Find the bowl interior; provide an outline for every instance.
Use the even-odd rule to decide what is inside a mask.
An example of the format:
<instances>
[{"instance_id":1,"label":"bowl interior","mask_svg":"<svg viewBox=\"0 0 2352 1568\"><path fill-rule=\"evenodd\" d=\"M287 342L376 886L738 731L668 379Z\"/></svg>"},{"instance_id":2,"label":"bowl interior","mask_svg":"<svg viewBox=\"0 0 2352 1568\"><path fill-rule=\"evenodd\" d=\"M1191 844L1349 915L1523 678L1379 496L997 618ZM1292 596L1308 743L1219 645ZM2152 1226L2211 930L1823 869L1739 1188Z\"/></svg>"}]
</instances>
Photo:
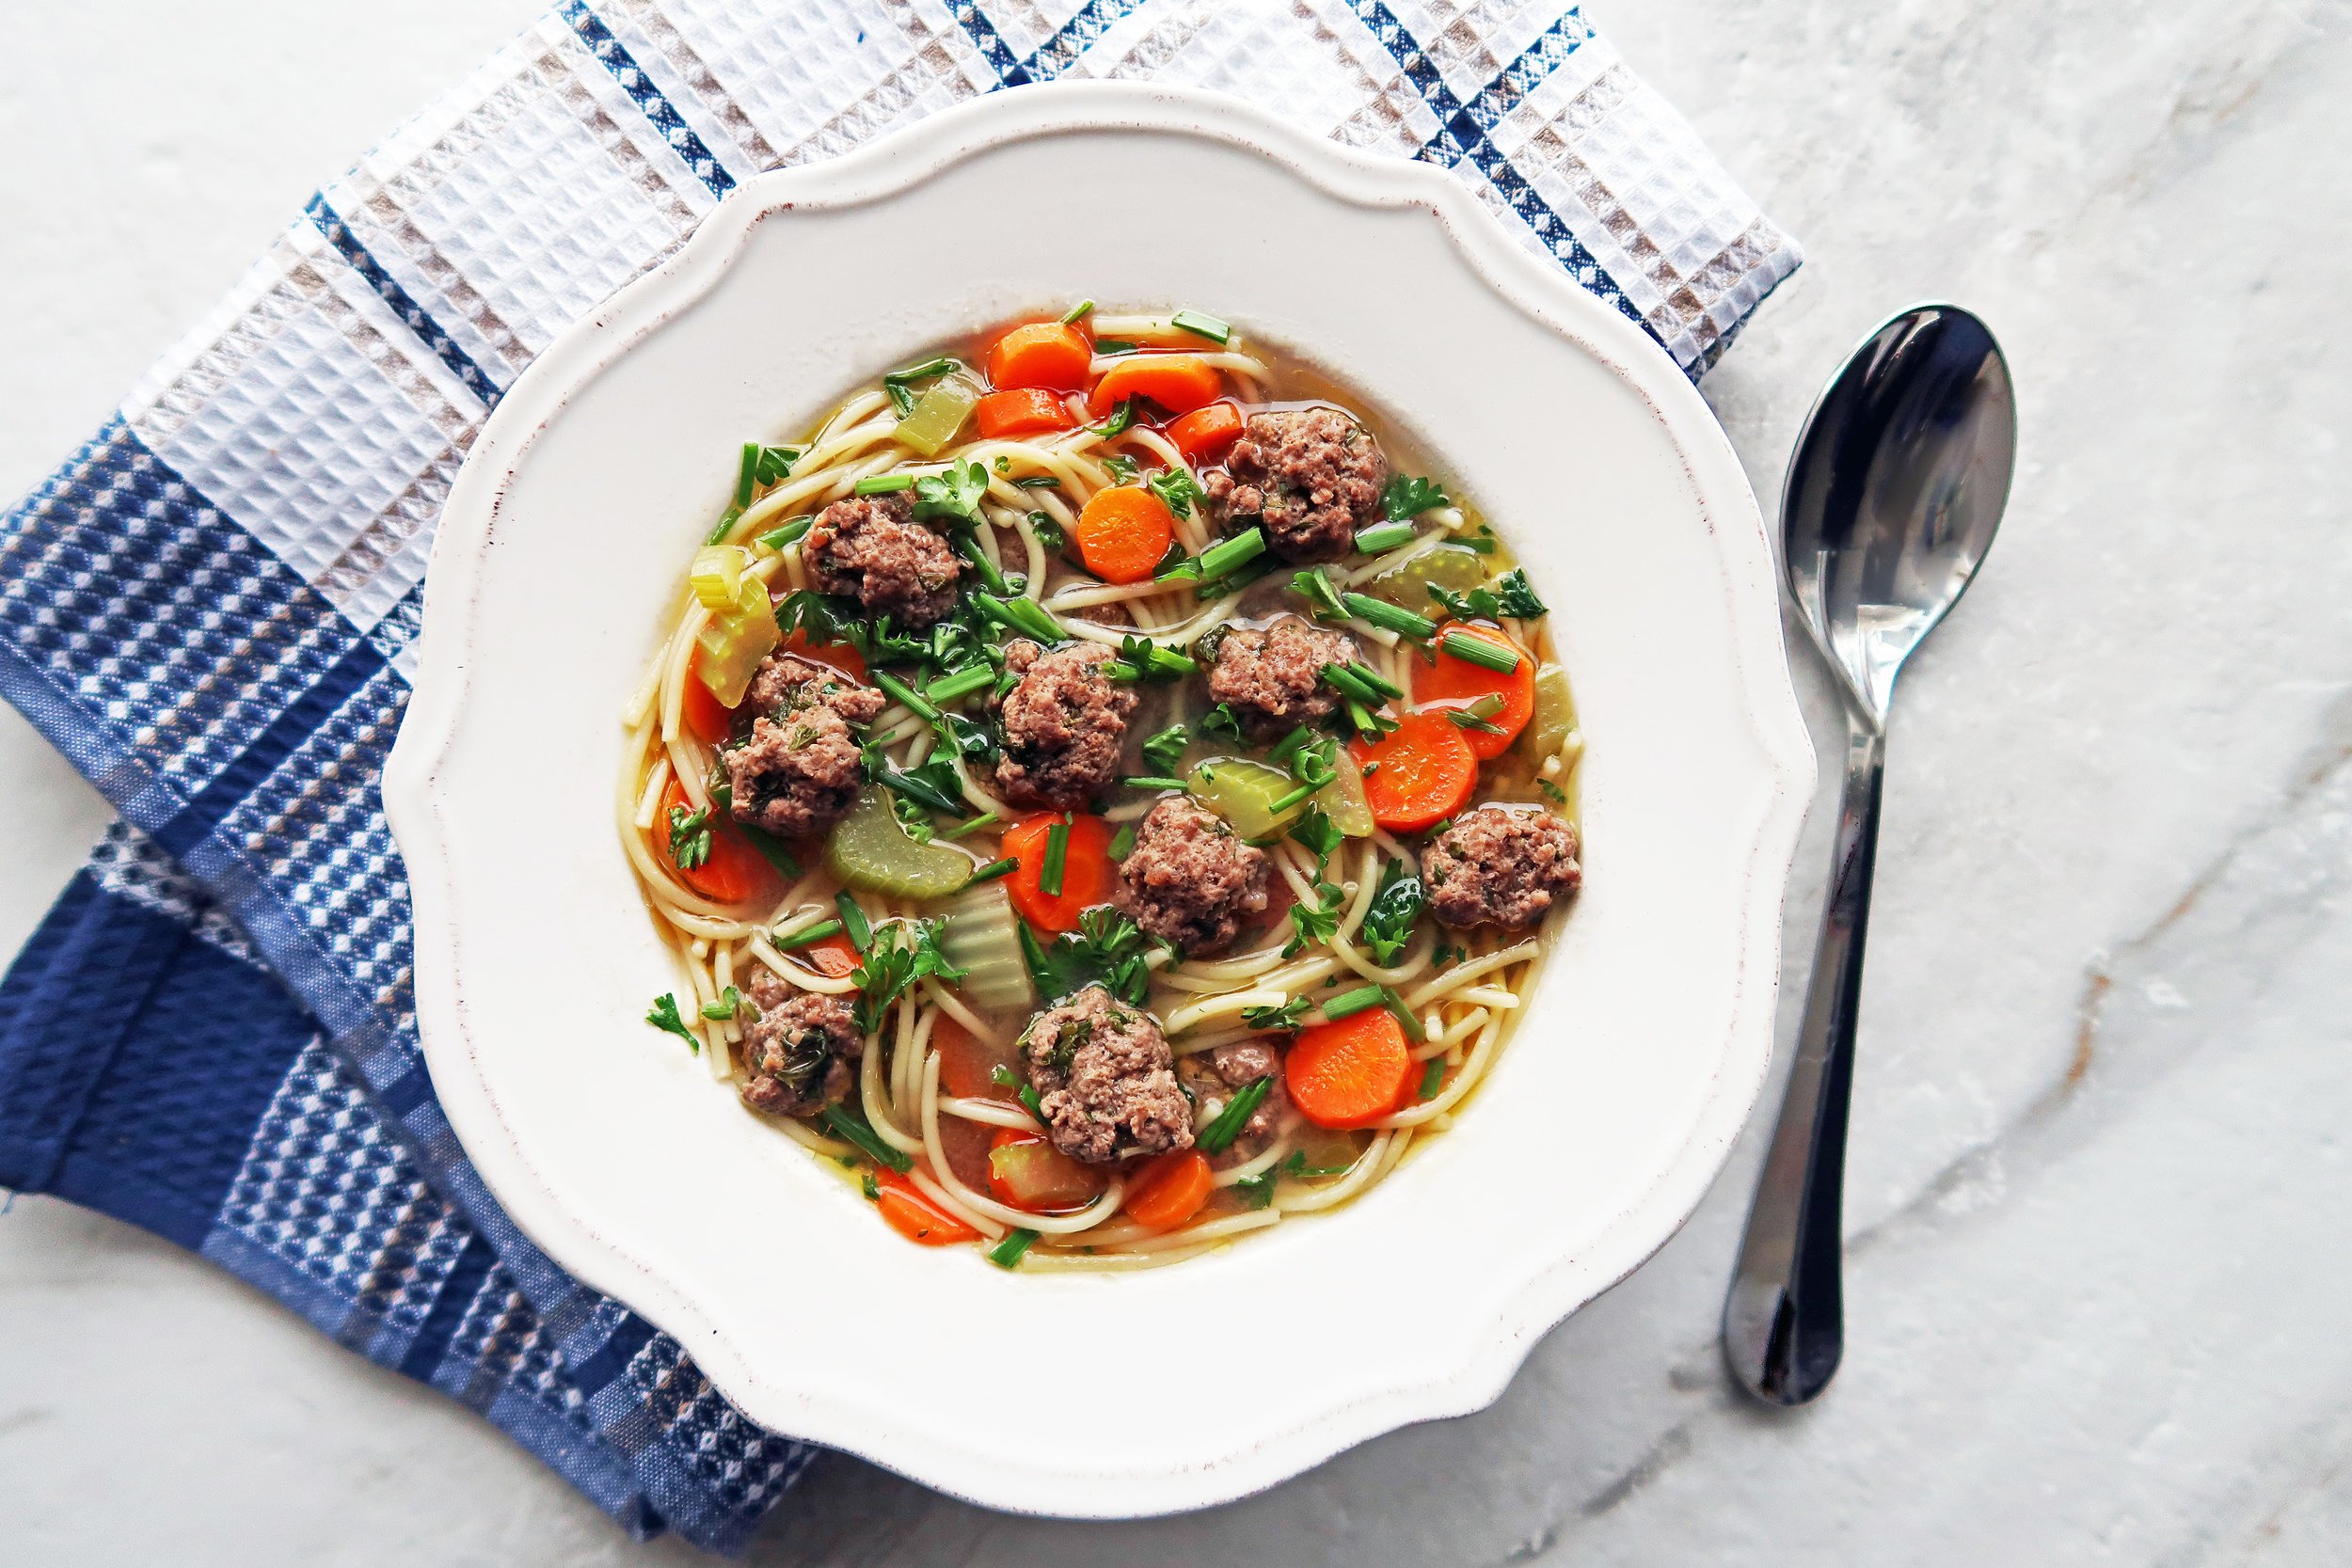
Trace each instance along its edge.
<instances>
[{"instance_id":1,"label":"bowl interior","mask_svg":"<svg viewBox=\"0 0 2352 1568\"><path fill-rule=\"evenodd\" d=\"M1728 452L1700 451L1664 356L1637 379L1618 362L1651 351L1599 307L1547 326L1493 286L1426 208L1342 200L1281 162L1212 139L1096 128L985 149L882 200L801 204L756 221L735 252L686 259L718 279L578 385L521 388L535 432L497 444L477 533L462 605L437 601L421 688L441 687L451 724L429 778L433 864L419 864L424 1037L453 1120L503 1203L560 1261L673 1330L750 1415L996 1505L1080 1514L1149 1512L1237 1496L1396 1421L1483 1403L1541 1329L1654 1250L1694 1202L1753 1096L1768 1049L1789 752L1756 705L1789 701L1778 657L1757 685L1756 616L1772 614L1769 553ZM621 705L670 614L692 545L725 502L739 441L797 436L840 395L931 343L1086 295L1110 306L1197 306L1309 356L1398 420L1510 539L1551 610L1588 738L1582 787L1587 883L1497 1070L1458 1120L1359 1202L1165 1271L1078 1277L1000 1272L965 1248L933 1252L900 1243L850 1188L741 1108L675 1039L642 1023L650 998L678 984L614 840ZM1216 1343L1279 1346L1240 1376L1220 1372ZM630 327L626 293L599 331ZM1124 1389L1167 1389L1137 1409Z\"/></svg>"}]
</instances>

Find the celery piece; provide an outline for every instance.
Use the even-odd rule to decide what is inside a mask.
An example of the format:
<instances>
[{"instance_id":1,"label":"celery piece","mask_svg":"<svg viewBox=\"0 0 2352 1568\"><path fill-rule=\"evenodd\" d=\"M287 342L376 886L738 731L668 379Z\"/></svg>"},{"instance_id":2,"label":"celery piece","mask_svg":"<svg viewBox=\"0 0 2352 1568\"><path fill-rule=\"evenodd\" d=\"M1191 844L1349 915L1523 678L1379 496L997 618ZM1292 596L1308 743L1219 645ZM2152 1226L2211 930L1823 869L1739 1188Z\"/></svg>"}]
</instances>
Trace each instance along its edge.
<instances>
[{"instance_id":1,"label":"celery piece","mask_svg":"<svg viewBox=\"0 0 2352 1568\"><path fill-rule=\"evenodd\" d=\"M944 925L939 941L940 951L957 967L967 971L957 988L985 1011L1001 1014L1025 1013L1034 1003L1034 990L1018 939L1018 923L1000 880L993 880L968 887L944 911Z\"/></svg>"},{"instance_id":2,"label":"celery piece","mask_svg":"<svg viewBox=\"0 0 2352 1568\"><path fill-rule=\"evenodd\" d=\"M1284 832L1302 816L1305 800L1303 795L1279 811L1275 808L1288 797L1299 794L1293 779L1283 771L1248 759L1218 758L1199 765L1188 777L1187 787L1194 797L1226 821L1241 838L1255 843L1272 842Z\"/></svg>"},{"instance_id":3,"label":"celery piece","mask_svg":"<svg viewBox=\"0 0 2352 1568\"><path fill-rule=\"evenodd\" d=\"M1339 748L1333 760L1334 777L1315 796L1315 802L1343 835L1352 838L1371 837L1375 826L1357 763L1345 748Z\"/></svg>"},{"instance_id":4,"label":"celery piece","mask_svg":"<svg viewBox=\"0 0 2352 1568\"><path fill-rule=\"evenodd\" d=\"M962 376L947 376L927 389L895 429L897 440L926 457L934 455L957 436L980 397L978 388Z\"/></svg>"},{"instance_id":5,"label":"celery piece","mask_svg":"<svg viewBox=\"0 0 2352 1568\"><path fill-rule=\"evenodd\" d=\"M761 661L782 640L763 583L746 577L739 582L737 601L727 610L715 610L697 637L700 655L693 678L700 678L717 699L730 708L739 705Z\"/></svg>"},{"instance_id":6,"label":"celery piece","mask_svg":"<svg viewBox=\"0 0 2352 1568\"><path fill-rule=\"evenodd\" d=\"M1415 611L1426 610L1432 603L1428 589L1433 586L1463 594L1486 581L1486 563L1476 552L1454 544L1442 544L1379 574L1364 584L1364 591L1375 598Z\"/></svg>"},{"instance_id":7,"label":"celery piece","mask_svg":"<svg viewBox=\"0 0 2352 1568\"><path fill-rule=\"evenodd\" d=\"M733 609L739 600L748 553L740 546L729 545L706 546L696 552L690 570L690 584L699 603L709 610L722 610Z\"/></svg>"},{"instance_id":8,"label":"celery piece","mask_svg":"<svg viewBox=\"0 0 2352 1568\"><path fill-rule=\"evenodd\" d=\"M1578 721L1565 669L1553 662L1541 665L1535 677L1534 712L1529 730L1529 744L1537 762L1559 754Z\"/></svg>"},{"instance_id":9,"label":"celery piece","mask_svg":"<svg viewBox=\"0 0 2352 1568\"><path fill-rule=\"evenodd\" d=\"M940 843L921 844L909 837L883 792L872 786L862 791L848 816L834 828L827 846L827 866L847 886L900 897L933 899L948 897L967 884L976 863L967 853Z\"/></svg>"}]
</instances>

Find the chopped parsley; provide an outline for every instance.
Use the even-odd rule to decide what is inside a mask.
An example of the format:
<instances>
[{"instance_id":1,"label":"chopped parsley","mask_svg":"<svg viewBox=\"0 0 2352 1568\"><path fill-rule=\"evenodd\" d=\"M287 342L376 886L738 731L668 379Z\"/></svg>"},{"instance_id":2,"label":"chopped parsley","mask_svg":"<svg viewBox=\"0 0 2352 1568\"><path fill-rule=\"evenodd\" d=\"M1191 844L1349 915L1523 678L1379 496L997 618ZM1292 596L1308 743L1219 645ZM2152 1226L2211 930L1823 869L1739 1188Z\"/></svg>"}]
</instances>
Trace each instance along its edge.
<instances>
[{"instance_id":1,"label":"chopped parsley","mask_svg":"<svg viewBox=\"0 0 2352 1568\"><path fill-rule=\"evenodd\" d=\"M1119 658L1103 666L1104 675L1112 680L1148 684L1160 684L1181 679L1199 671L1199 662L1183 653L1161 645L1145 637L1131 633L1122 636Z\"/></svg>"},{"instance_id":2,"label":"chopped parsley","mask_svg":"<svg viewBox=\"0 0 2352 1568\"><path fill-rule=\"evenodd\" d=\"M674 993L664 993L655 999L644 1022L657 1028L675 1035L687 1042L691 1050L699 1053L700 1039L686 1023L681 1016L678 1005Z\"/></svg>"},{"instance_id":3,"label":"chopped parsley","mask_svg":"<svg viewBox=\"0 0 2352 1568\"><path fill-rule=\"evenodd\" d=\"M1096 908L1081 913L1079 931L1057 936L1050 945L1041 943L1025 922L1017 932L1024 957L1039 993L1051 1005L1091 984L1102 984L1116 998L1139 1007L1148 1000L1150 975L1143 934L1132 920L1111 909Z\"/></svg>"},{"instance_id":4,"label":"chopped parsley","mask_svg":"<svg viewBox=\"0 0 2352 1568\"><path fill-rule=\"evenodd\" d=\"M706 864L711 849L712 836L707 807L690 813L682 806L673 806L669 812L669 852L674 863L680 870L691 870Z\"/></svg>"},{"instance_id":5,"label":"chopped parsley","mask_svg":"<svg viewBox=\"0 0 2352 1568\"><path fill-rule=\"evenodd\" d=\"M1220 703L1210 707L1200 721L1200 730L1202 736L1218 736L1240 744L1244 738L1238 718L1228 704Z\"/></svg>"},{"instance_id":6,"label":"chopped parsley","mask_svg":"<svg viewBox=\"0 0 2352 1568\"><path fill-rule=\"evenodd\" d=\"M1201 489L1189 473L1180 467L1169 467L1153 474L1147 483L1149 487L1168 507L1176 517L1183 518L1190 515L1194 502L1201 498Z\"/></svg>"},{"instance_id":7,"label":"chopped parsley","mask_svg":"<svg viewBox=\"0 0 2352 1568\"><path fill-rule=\"evenodd\" d=\"M738 987L729 984L722 992L718 999L703 1005L700 1009L703 1018L716 1022L723 1022L739 1016L749 1006Z\"/></svg>"},{"instance_id":8,"label":"chopped parsley","mask_svg":"<svg viewBox=\"0 0 2352 1568\"><path fill-rule=\"evenodd\" d=\"M861 997L853 1008L853 1018L862 1034L870 1037L878 1033L891 1006L918 981L929 976L953 981L967 973L954 965L937 946L937 924L930 921L894 922L873 932L860 966L849 977L860 988Z\"/></svg>"},{"instance_id":9,"label":"chopped parsley","mask_svg":"<svg viewBox=\"0 0 2352 1568\"><path fill-rule=\"evenodd\" d=\"M1381 878L1358 935L1379 965L1392 965L1410 941L1427 901L1421 879L1407 872L1404 862L1391 860L1384 863Z\"/></svg>"},{"instance_id":10,"label":"chopped parsley","mask_svg":"<svg viewBox=\"0 0 2352 1568\"><path fill-rule=\"evenodd\" d=\"M1383 489L1381 499L1384 515L1391 521L1406 521L1435 508L1450 504L1449 499L1439 484L1426 478L1398 475L1391 478Z\"/></svg>"},{"instance_id":11,"label":"chopped parsley","mask_svg":"<svg viewBox=\"0 0 2352 1568\"><path fill-rule=\"evenodd\" d=\"M1279 1006L1256 1006L1245 1008L1242 1015L1245 1023L1250 1027L1294 1032L1301 1027L1311 1004L1308 997L1292 997Z\"/></svg>"},{"instance_id":12,"label":"chopped parsley","mask_svg":"<svg viewBox=\"0 0 2352 1568\"><path fill-rule=\"evenodd\" d=\"M1434 584L1428 586L1430 594L1453 619L1534 619L1545 616L1549 610L1532 589L1522 569L1516 568L1495 579L1491 586L1473 589L1465 594L1449 591Z\"/></svg>"},{"instance_id":13,"label":"chopped parsley","mask_svg":"<svg viewBox=\"0 0 2352 1568\"><path fill-rule=\"evenodd\" d=\"M1319 806L1311 805L1290 831L1289 837L1316 855L1318 879L1323 875L1331 855L1343 841L1344 834Z\"/></svg>"},{"instance_id":14,"label":"chopped parsley","mask_svg":"<svg viewBox=\"0 0 2352 1568\"><path fill-rule=\"evenodd\" d=\"M1303 901L1292 905L1290 912L1295 934L1283 950L1285 958L1295 957L1311 946L1328 941L1336 934L1343 894L1342 888L1320 880L1315 887L1317 902L1312 908Z\"/></svg>"},{"instance_id":15,"label":"chopped parsley","mask_svg":"<svg viewBox=\"0 0 2352 1568\"><path fill-rule=\"evenodd\" d=\"M1141 743L1141 753L1145 763L1157 773L1171 774L1177 770L1189 742L1189 735L1185 726L1180 723L1161 731Z\"/></svg>"}]
</instances>

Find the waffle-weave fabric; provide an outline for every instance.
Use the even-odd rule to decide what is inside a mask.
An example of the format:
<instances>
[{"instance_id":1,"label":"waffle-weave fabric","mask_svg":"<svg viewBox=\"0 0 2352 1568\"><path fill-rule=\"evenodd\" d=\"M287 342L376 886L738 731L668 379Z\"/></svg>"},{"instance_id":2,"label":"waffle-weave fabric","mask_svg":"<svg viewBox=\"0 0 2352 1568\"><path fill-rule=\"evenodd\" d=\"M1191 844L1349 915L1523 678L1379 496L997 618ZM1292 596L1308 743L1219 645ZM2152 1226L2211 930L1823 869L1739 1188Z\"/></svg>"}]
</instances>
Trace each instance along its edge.
<instances>
[{"instance_id":1,"label":"waffle-weave fabric","mask_svg":"<svg viewBox=\"0 0 2352 1568\"><path fill-rule=\"evenodd\" d=\"M710 1550L738 1551L810 1452L741 1418L666 1335L558 1271L498 1209L439 1116L414 1034L406 882L379 805L379 774L404 708L426 558L441 501L487 411L531 359L598 300L668 254L719 201L757 171L832 156L965 97L1064 77L1140 77L1232 91L1343 142L1437 164L1463 182L1531 248L1637 324L1689 374L1700 374L1800 253L1574 8L1545 0L567 0L310 202L226 302L142 380L111 420L0 523L0 689L111 799L122 816L0 985L0 1183L66 1196L164 1234L266 1290L347 1346L480 1409L640 1536L672 1528Z\"/></svg>"}]
</instances>

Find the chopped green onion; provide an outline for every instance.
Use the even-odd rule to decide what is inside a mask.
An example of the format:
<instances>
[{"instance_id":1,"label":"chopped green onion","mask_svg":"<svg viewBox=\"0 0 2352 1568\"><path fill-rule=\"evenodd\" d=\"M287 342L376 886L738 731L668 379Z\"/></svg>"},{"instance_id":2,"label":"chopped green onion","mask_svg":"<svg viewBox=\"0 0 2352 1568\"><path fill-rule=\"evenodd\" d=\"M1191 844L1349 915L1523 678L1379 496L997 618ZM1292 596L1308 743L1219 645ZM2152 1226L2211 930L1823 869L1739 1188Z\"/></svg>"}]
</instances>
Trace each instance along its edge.
<instances>
[{"instance_id":1,"label":"chopped green onion","mask_svg":"<svg viewBox=\"0 0 2352 1568\"><path fill-rule=\"evenodd\" d=\"M1068 641L1068 635L1052 615L1033 600L1024 597L1001 599L986 594L974 593L972 602L987 617L1010 629L1042 641L1056 643Z\"/></svg>"},{"instance_id":2,"label":"chopped green onion","mask_svg":"<svg viewBox=\"0 0 2352 1568\"><path fill-rule=\"evenodd\" d=\"M1322 785L1311 784L1306 784L1278 799L1267 808L1270 816L1279 817L1315 794Z\"/></svg>"},{"instance_id":3,"label":"chopped green onion","mask_svg":"<svg viewBox=\"0 0 2352 1568\"><path fill-rule=\"evenodd\" d=\"M1327 1000L1322 1007L1326 1021L1336 1021L1382 1005L1384 1000L1382 989L1379 985L1368 985L1354 989Z\"/></svg>"},{"instance_id":4,"label":"chopped green onion","mask_svg":"<svg viewBox=\"0 0 2352 1568\"><path fill-rule=\"evenodd\" d=\"M903 491L914 488L916 476L906 473L884 473L867 476L855 481L852 486L852 494L861 497Z\"/></svg>"},{"instance_id":5,"label":"chopped green onion","mask_svg":"<svg viewBox=\"0 0 2352 1568\"><path fill-rule=\"evenodd\" d=\"M1104 425L1097 427L1089 427L1093 433L1105 437L1115 436L1123 433L1133 423L1135 416L1134 399L1128 398L1120 401Z\"/></svg>"},{"instance_id":6,"label":"chopped green onion","mask_svg":"<svg viewBox=\"0 0 2352 1568\"><path fill-rule=\"evenodd\" d=\"M992 863L974 871L966 882L965 887L976 886L1007 875L1018 868L1018 862L1010 858L1005 858Z\"/></svg>"},{"instance_id":7,"label":"chopped green onion","mask_svg":"<svg viewBox=\"0 0 2352 1568\"><path fill-rule=\"evenodd\" d=\"M789 521L778 529L757 537L762 545L779 551L801 540L813 526L817 516L813 513Z\"/></svg>"},{"instance_id":8,"label":"chopped green onion","mask_svg":"<svg viewBox=\"0 0 2352 1568\"><path fill-rule=\"evenodd\" d=\"M1348 613L1324 568L1316 567L1295 575L1289 588L1309 601L1311 612L1317 620L1345 619Z\"/></svg>"},{"instance_id":9,"label":"chopped green onion","mask_svg":"<svg viewBox=\"0 0 2352 1568\"><path fill-rule=\"evenodd\" d=\"M886 672L877 670L870 673L875 685L886 694L927 721L934 721L940 718L940 711L921 695Z\"/></svg>"},{"instance_id":10,"label":"chopped green onion","mask_svg":"<svg viewBox=\"0 0 2352 1568\"><path fill-rule=\"evenodd\" d=\"M1108 851L1109 857L1114 863L1122 862L1132 851L1136 838L1136 831L1133 823L1123 824L1111 841Z\"/></svg>"},{"instance_id":11,"label":"chopped green onion","mask_svg":"<svg viewBox=\"0 0 2352 1568\"><path fill-rule=\"evenodd\" d=\"M1406 1036L1414 1044L1425 1043L1428 1035L1422 1022L1404 1002L1399 994L1392 987L1383 986L1380 990L1382 1003L1396 1020Z\"/></svg>"},{"instance_id":12,"label":"chopped green onion","mask_svg":"<svg viewBox=\"0 0 2352 1568\"><path fill-rule=\"evenodd\" d=\"M1074 325L1095 310L1095 301L1090 298L1085 298L1059 318L1061 324L1067 325Z\"/></svg>"},{"instance_id":13,"label":"chopped green onion","mask_svg":"<svg viewBox=\"0 0 2352 1568\"><path fill-rule=\"evenodd\" d=\"M1435 1097L1442 1086L1446 1065L1442 1057L1433 1057L1427 1065L1420 1088L1418 1099L1426 1101Z\"/></svg>"},{"instance_id":14,"label":"chopped green onion","mask_svg":"<svg viewBox=\"0 0 2352 1568\"><path fill-rule=\"evenodd\" d=\"M731 505L723 514L704 541L707 546L715 546L726 540L742 515L742 508Z\"/></svg>"},{"instance_id":15,"label":"chopped green onion","mask_svg":"<svg viewBox=\"0 0 2352 1568\"><path fill-rule=\"evenodd\" d=\"M960 361L944 355L914 365L885 373L884 383L908 383L936 376L960 368Z\"/></svg>"},{"instance_id":16,"label":"chopped green onion","mask_svg":"<svg viewBox=\"0 0 2352 1568\"><path fill-rule=\"evenodd\" d=\"M1340 595L1342 603L1348 613L1375 626L1421 641L1428 641L1437 633L1437 624L1428 618L1360 594L1350 592Z\"/></svg>"},{"instance_id":17,"label":"chopped green onion","mask_svg":"<svg viewBox=\"0 0 2352 1568\"><path fill-rule=\"evenodd\" d=\"M883 1142L862 1115L844 1102L826 1106L819 1118L836 1134L874 1161L902 1174L912 1170L914 1161L911 1155Z\"/></svg>"},{"instance_id":18,"label":"chopped green onion","mask_svg":"<svg viewBox=\"0 0 2352 1568\"><path fill-rule=\"evenodd\" d=\"M1211 546L1198 559L1199 577L1204 581L1221 578L1233 569L1254 559L1264 552L1266 545L1262 528L1253 527L1245 532Z\"/></svg>"},{"instance_id":19,"label":"chopped green onion","mask_svg":"<svg viewBox=\"0 0 2352 1568\"><path fill-rule=\"evenodd\" d=\"M973 818L944 832L941 836L950 840L958 839L994 824L999 820L998 814L992 811Z\"/></svg>"},{"instance_id":20,"label":"chopped green onion","mask_svg":"<svg viewBox=\"0 0 2352 1568\"><path fill-rule=\"evenodd\" d=\"M1507 673L1517 671L1521 657L1515 650L1503 649L1487 641L1456 629L1447 631L1439 644L1444 652L1454 657L1495 672Z\"/></svg>"},{"instance_id":21,"label":"chopped green onion","mask_svg":"<svg viewBox=\"0 0 2352 1568\"><path fill-rule=\"evenodd\" d=\"M1102 339L1097 341L1094 346L1098 356L1110 356L1134 353L1139 345L1131 341L1111 339Z\"/></svg>"},{"instance_id":22,"label":"chopped green onion","mask_svg":"<svg viewBox=\"0 0 2352 1568\"><path fill-rule=\"evenodd\" d=\"M985 1254L988 1259L998 1266L1009 1270L1016 1268L1032 1244L1038 1240L1039 1232L1026 1228L1017 1228L1010 1231Z\"/></svg>"},{"instance_id":23,"label":"chopped green onion","mask_svg":"<svg viewBox=\"0 0 2352 1568\"><path fill-rule=\"evenodd\" d=\"M836 893L834 901L842 926L853 948L862 955L872 946L873 937L870 922L847 890Z\"/></svg>"},{"instance_id":24,"label":"chopped green onion","mask_svg":"<svg viewBox=\"0 0 2352 1568\"><path fill-rule=\"evenodd\" d=\"M1184 782L1172 777L1154 775L1135 775L1122 777L1119 782L1125 787L1149 790L1173 790L1186 788Z\"/></svg>"},{"instance_id":25,"label":"chopped green onion","mask_svg":"<svg viewBox=\"0 0 2352 1568\"><path fill-rule=\"evenodd\" d=\"M739 511L751 506L757 484L757 474L762 445L755 441L747 441L742 445L737 487L735 492L734 506Z\"/></svg>"},{"instance_id":26,"label":"chopped green onion","mask_svg":"<svg viewBox=\"0 0 2352 1568\"><path fill-rule=\"evenodd\" d=\"M1416 531L1410 522L1398 521L1380 524L1366 528L1356 534L1354 542L1359 552L1368 556L1378 555L1406 544L1416 536Z\"/></svg>"},{"instance_id":27,"label":"chopped green onion","mask_svg":"<svg viewBox=\"0 0 2352 1568\"><path fill-rule=\"evenodd\" d=\"M1039 890L1048 896L1059 896L1062 891L1071 824L1067 820L1050 825L1048 830L1044 858L1039 879Z\"/></svg>"},{"instance_id":28,"label":"chopped green onion","mask_svg":"<svg viewBox=\"0 0 2352 1568\"><path fill-rule=\"evenodd\" d=\"M1323 667L1321 673L1324 680L1355 702L1375 708L1384 701L1384 693L1377 688L1362 680L1355 668L1328 663Z\"/></svg>"},{"instance_id":29,"label":"chopped green onion","mask_svg":"<svg viewBox=\"0 0 2352 1568\"><path fill-rule=\"evenodd\" d=\"M1388 698L1400 699L1405 696L1404 690L1360 661L1351 661L1346 668L1355 679Z\"/></svg>"},{"instance_id":30,"label":"chopped green onion","mask_svg":"<svg viewBox=\"0 0 2352 1568\"><path fill-rule=\"evenodd\" d=\"M1011 481L1016 487L1025 488L1060 488L1061 480L1054 474L1025 475Z\"/></svg>"},{"instance_id":31,"label":"chopped green onion","mask_svg":"<svg viewBox=\"0 0 2352 1568\"><path fill-rule=\"evenodd\" d=\"M1228 324L1213 316L1188 309L1175 311L1171 319L1171 325L1180 329L1223 345L1230 341L1232 330Z\"/></svg>"},{"instance_id":32,"label":"chopped green onion","mask_svg":"<svg viewBox=\"0 0 2352 1568\"><path fill-rule=\"evenodd\" d=\"M1232 1145L1270 1090L1273 1079L1269 1076L1258 1079L1241 1088L1213 1120L1196 1135L1195 1146L1205 1154L1221 1153Z\"/></svg>"},{"instance_id":33,"label":"chopped green onion","mask_svg":"<svg viewBox=\"0 0 2352 1568\"><path fill-rule=\"evenodd\" d=\"M925 689L925 696L933 704L949 704L993 685L995 674L993 669L984 664L976 664L955 672L930 683Z\"/></svg>"},{"instance_id":34,"label":"chopped green onion","mask_svg":"<svg viewBox=\"0 0 2352 1568\"><path fill-rule=\"evenodd\" d=\"M844 930L843 921L836 919L820 922L788 937L773 939L772 944L780 951L787 951L813 944Z\"/></svg>"}]
</instances>

